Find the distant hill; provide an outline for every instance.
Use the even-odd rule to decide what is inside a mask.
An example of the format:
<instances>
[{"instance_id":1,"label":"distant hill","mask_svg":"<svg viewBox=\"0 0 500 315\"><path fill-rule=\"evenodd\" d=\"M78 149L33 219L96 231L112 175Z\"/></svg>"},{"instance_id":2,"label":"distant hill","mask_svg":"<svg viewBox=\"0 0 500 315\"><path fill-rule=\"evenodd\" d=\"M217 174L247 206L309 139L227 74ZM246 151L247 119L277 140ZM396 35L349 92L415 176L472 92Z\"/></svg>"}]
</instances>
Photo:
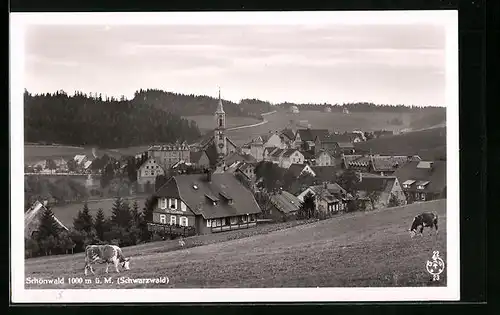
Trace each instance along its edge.
<instances>
[{"instance_id":1,"label":"distant hill","mask_svg":"<svg viewBox=\"0 0 500 315\"><path fill-rule=\"evenodd\" d=\"M373 139L365 142L356 143L355 147L358 152L371 152L374 154L401 155L418 155L423 159L446 159L446 127L418 131L405 133L403 134Z\"/></svg>"},{"instance_id":2,"label":"distant hill","mask_svg":"<svg viewBox=\"0 0 500 315\"><path fill-rule=\"evenodd\" d=\"M136 92L132 101L135 104L141 104L152 105L156 108L160 109L182 116L213 115L216 110L218 102L218 98L202 95L187 95L163 91L164 90L150 89L142 90ZM228 116L240 116L260 118L260 114L272 111L272 105L268 102L255 99L242 99L239 103L223 100L224 110Z\"/></svg>"}]
</instances>

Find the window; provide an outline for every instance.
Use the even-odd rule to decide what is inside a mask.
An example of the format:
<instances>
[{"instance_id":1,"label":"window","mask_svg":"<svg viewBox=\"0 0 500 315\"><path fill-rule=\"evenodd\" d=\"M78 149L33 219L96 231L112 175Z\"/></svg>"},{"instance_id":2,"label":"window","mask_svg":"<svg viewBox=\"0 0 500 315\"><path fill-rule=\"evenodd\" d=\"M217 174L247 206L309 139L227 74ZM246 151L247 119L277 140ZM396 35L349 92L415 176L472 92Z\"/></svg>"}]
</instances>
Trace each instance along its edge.
<instances>
[{"instance_id":1,"label":"window","mask_svg":"<svg viewBox=\"0 0 500 315\"><path fill-rule=\"evenodd\" d=\"M167 199L165 198L161 198L160 201L160 208L162 209L166 209L167 207Z\"/></svg>"},{"instance_id":2,"label":"window","mask_svg":"<svg viewBox=\"0 0 500 315\"><path fill-rule=\"evenodd\" d=\"M222 127L223 125L223 120L221 117L219 120L219 127Z\"/></svg>"},{"instance_id":3,"label":"window","mask_svg":"<svg viewBox=\"0 0 500 315\"><path fill-rule=\"evenodd\" d=\"M212 222L211 226L212 224L212 227L216 227L217 225L217 220L213 219Z\"/></svg>"},{"instance_id":4,"label":"window","mask_svg":"<svg viewBox=\"0 0 500 315\"><path fill-rule=\"evenodd\" d=\"M169 200L169 208L172 209L177 209L177 199L171 198Z\"/></svg>"},{"instance_id":5,"label":"window","mask_svg":"<svg viewBox=\"0 0 500 315\"><path fill-rule=\"evenodd\" d=\"M154 174L154 171L151 171L151 176L154 176L155 172Z\"/></svg>"},{"instance_id":6,"label":"window","mask_svg":"<svg viewBox=\"0 0 500 315\"><path fill-rule=\"evenodd\" d=\"M426 199L425 193L421 193L421 200L423 201L427 200Z\"/></svg>"},{"instance_id":7,"label":"window","mask_svg":"<svg viewBox=\"0 0 500 315\"><path fill-rule=\"evenodd\" d=\"M249 220L250 222L254 222L255 220L255 216L252 214L251 213Z\"/></svg>"},{"instance_id":8,"label":"window","mask_svg":"<svg viewBox=\"0 0 500 315\"><path fill-rule=\"evenodd\" d=\"M188 226L188 218L186 217L180 217L180 221L179 225L184 226Z\"/></svg>"},{"instance_id":9,"label":"window","mask_svg":"<svg viewBox=\"0 0 500 315\"><path fill-rule=\"evenodd\" d=\"M230 220L230 224L233 225L238 223L237 217L231 217Z\"/></svg>"},{"instance_id":10,"label":"window","mask_svg":"<svg viewBox=\"0 0 500 315\"><path fill-rule=\"evenodd\" d=\"M160 214L159 219L160 219L160 223L165 224L167 223L166 215L164 214Z\"/></svg>"},{"instance_id":11,"label":"window","mask_svg":"<svg viewBox=\"0 0 500 315\"><path fill-rule=\"evenodd\" d=\"M242 222L245 223L247 222L247 217L248 216L244 215L242 217Z\"/></svg>"},{"instance_id":12,"label":"window","mask_svg":"<svg viewBox=\"0 0 500 315\"><path fill-rule=\"evenodd\" d=\"M171 216L170 219L170 225L175 225L176 223L176 216Z\"/></svg>"},{"instance_id":13,"label":"window","mask_svg":"<svg viewBox=\"0 0 500 315\"><path fill-rule=\"evenodd\" d=\"M212 220L209 219L205 221L207 221L206 224L207 222L207 227L211 227L212 225Z\"/></svg>"},{"instance_id":14,"label":"window","mask_svg":"<svg viewBox=\"0 0 500 315\"><path fill-rule=\"evenodd\" d=\"M219 140L223 140L223 134L219 134Z\"/></svg>"}]
</instances>

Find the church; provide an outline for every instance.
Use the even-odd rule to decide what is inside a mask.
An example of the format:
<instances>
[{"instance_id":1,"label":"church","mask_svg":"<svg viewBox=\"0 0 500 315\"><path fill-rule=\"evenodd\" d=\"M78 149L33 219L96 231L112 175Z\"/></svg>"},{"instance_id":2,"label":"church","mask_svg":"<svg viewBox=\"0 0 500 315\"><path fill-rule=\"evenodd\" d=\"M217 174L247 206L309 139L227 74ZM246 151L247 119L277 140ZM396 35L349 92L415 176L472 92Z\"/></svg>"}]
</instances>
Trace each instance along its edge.
<instances>
[{"instance_id":1,"label":"church","mask_svg":"<svg viewBox=\"0 0 500 315\"><path fill-rule=\"evenodd\" d=\"M224 110L221 98L220 89L219 90L219 94L218 105L215 113L216 127L213 131L208 133L197 143L192 146L198 151L204 151L210 162L210 167L215 167L220 166L225 157L235 152L239 152L238 146L232 141L228 137L226 133L226 114Z\"/></svg>"}]
</instances>

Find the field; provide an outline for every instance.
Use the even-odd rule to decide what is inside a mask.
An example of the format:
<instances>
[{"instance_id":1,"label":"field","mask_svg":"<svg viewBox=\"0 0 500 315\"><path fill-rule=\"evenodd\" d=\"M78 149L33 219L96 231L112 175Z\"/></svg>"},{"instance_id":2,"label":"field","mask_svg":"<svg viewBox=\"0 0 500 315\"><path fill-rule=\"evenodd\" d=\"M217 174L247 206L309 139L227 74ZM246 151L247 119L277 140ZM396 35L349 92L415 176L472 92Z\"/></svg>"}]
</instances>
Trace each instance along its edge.
<instances>
[{"instance_id":1,"label":"field","mask_svg":"<svg viewBox=\"0 0 500 315\"><path fill-rule=\"evenodd\" d=\"M399 130L408 127L411 119L411 114L387 113L352 113L347 115L335 112L327 113L319 111L302 111L297 114L282 111L270 115L264 116L268 123L255 127L229 131L228 132L229 137L238 145L242 145L257 135L265 134L271 131L281 130L290 125L291 119L298 122L303 120L311 124L311 128L318 129L327 129L331 131L339 131L337 132L351 131L355 129L360 129L364 131L370 131L383 129L388 130ZM404 124L400 126L391 125L387 122L395 118L401 118ZM229 122L233 117L228 117L227 121Z\"/></svg>"},{"instance_id":2,"label":"field","mask_svg":"<svg viewBox=\"0 0 500 315\"><path fill-rule=\"evenodd\" d=\"M66 282L56 288L202 288L295 287L352 287L417 286L446 285L446 268L441 275L441 281L433 283L425 268L426 261L431 259L432 252L437 250L446 263L446 199L432 202L418 203L403 207L386 209L363 213L344 214L330 219L254 236L172 251L170 242L160 242L124 248L124 254L131 257L131 270L117 274L113 271L107 275L113 278L113 284L70 284ZM25 276L45 279L59 277L83 277L84 255L80 254L29 259L25 261ZM428 230L424 230L424 236L411 239L407 231L414 216L423 211L436 211L439 215L440 234L436 235ZM128 277L132 279L162 277L169 276L170 284L141 284L137 283L117 284L118 277ZM56 289L53 285L26 284L27 288ZM104 264L95 267L97 277L105 277ZM208 234L205 238L220 237Z\"/></svg>"},{"instance_id":3,"label":"field","mask_svg":"<svg viewBox=\"0 0 500 315\"><path fill-rule=\"evenodd\" d=\"M214 129L216 124L215 115L198 115L196 116L184 116L185 119L192 120L196 122L201 132L203 133ZM255 124L260 122L260 120L250 117L238 117L226 116L226 128L238 127L239 126Z\"/></svg>"},{"instance_id":4,"label":"field","mask_svg":"<svg viewBox=\"0 0 500 315\"><path fill-rule=\"evenodd\" d=\"M370 140L365 142L355 144L355 148L363 151L381 154L408 155L418 154L422 159L435 159L438 157L446 157L446 128L434 128L425 130L412 132Z\"/></svg>"},{"instance_id":5,"label":"field","mask_svg":"<svg viewBox=\"0 0 500 315\"><path fill-rule=\"evenodd\" d=\"M67 205L59 206L55 206L51 208L54 214L63 224L69 228L73 225L73 220L77 215L77 213L83 209L83 203L72 203ZM95 201L88 201L89 211L94 218L100 207L103 210L105 217L111 216L111 209L114 201L113 197L108 199L103 199ZM131 206L136 199L140 210L144 207L145 197L136 197L128 199Z\"/></svg>"}]
</instances>

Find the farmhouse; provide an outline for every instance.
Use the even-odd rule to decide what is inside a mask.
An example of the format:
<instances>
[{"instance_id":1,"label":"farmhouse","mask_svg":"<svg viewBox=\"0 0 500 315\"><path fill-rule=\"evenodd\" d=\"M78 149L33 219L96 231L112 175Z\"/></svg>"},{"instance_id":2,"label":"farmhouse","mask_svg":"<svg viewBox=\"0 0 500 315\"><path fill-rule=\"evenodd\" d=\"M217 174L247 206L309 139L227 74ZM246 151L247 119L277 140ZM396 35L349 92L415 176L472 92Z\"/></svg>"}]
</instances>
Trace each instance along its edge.
<instances>
[{"instance_id":1,"label":"farmhouse","mask_svg":"<svg viewBox=\"0 0 500 315\"><path fill-rule=\"evenodd\" d=\"M295 216L301 205L301 201L297 197L286 191L281 190L272 194L271 194L268 208L266 209L266 213L275 220L281 220Z\"/></svg>"},{"instance_id":2,"label":"farmhouse","mask_svg":"<svg viewBox=\"0 0 500 315\"><path fill-rule=\"evenodd\" d=\"M283 143L282 140L277 132L266 134L257 137L253 139L248 143L244 145L244 151L254 157L258 161L263 160L264 150L266 148L273 147L282 148L282 149L286 148L286 144Z\"/></svg>"},{"instance_id":3,"label":"farmhouse","mask_svg":"<svg viewBox=\"0 0 500 315\"><path fill-rule=\"evenodd\" d=\"M207 174L182 175L173 177L154 194L157 203L153 211L153 221L148 223L148 228L153 231L167 231L172 227L189 227L194 230L196 234L205 234L247 228L256 226L256 217L261 211L251 192L246 188L231 174L213 174L207 171Z\"/></svg>"},{"instance_id":4,"label":"farmhouse","mask_svg":"<svg viewBox=\"0 0 500 315\"><path fill-rule=\"evenodd\" d=\"M304 201L304 197L308 194L312 194L315 200L316 208L319 211L325 214L335 213L339 211L343 211L347 206L347 204L351 197L346 190L336 183L329 183L325 182L325 183L318 185L310 186L296 197L302 202Z\"/></svg>"},{"instance_id":5,"label":"farmhouse","mask_svg":"<svg viewBox=\"0 0 500 315\"><path fill-rule=\"evenodd\" d=\"M406 196L409 204L415 201L427 201L436 199L445 198L446 194L446 161L410 161L396 170L394 174L402 184Z\"/></svg>"},{"instance_id":6,"label":"farmhouse","mask_svg":"<svg viewBox=\"0 0 500 315\"><path fill-rule=\"evenodd\" d=\"M272 162L277 164L281 167L284 168L288 168L293 164L303 164L304 162L304 155L299 151L295 149L277 149L271 153Z\"/></svg>"},{"instance_id":7,"label":"farmhouse","mask_svg":"<svg viewBox=\"0 0 500 315\"><path fill-rule=\"evenodd\" d=\"M289 109L290 113L299 113L299 110L297 106L293 105L289 107L291 108Z\"/></svg>"},{"instance_id":8,"label":"farmhouse","mask_svg":"<svg viewBox=\"0 0 500 315\"><path fill-rule=\"evenodd\" d=\"M165 174L163 167L158 163L156 158L150 157L143 163L138 167L137 172L137 182L139 191L143 192L146 191L148 186L153 187L155 183L156 176Z\"/></svg>"},{"instance_id":9,"label":"farmhouse","mask_svg":"<svg viewBox=\"0 0 500 315\"><path fill-rule=\"evenodd\" d=\"M288 128L284 128L280 133L281 142L285 145L286 148L291 148L295 139L295 134L293 130Z\"/></svg>"},{"instance_id":10,"label":"farmhouse","mask_svg":"<svg viewBox=\"0 0 500 315\"><path fill-rule=\"evenodd\" d=\"M341 151L340 150L338 138L334 135L329 135L325 137L316 137L315 141L315 145L314 148L315 154L317 154L322 151L326 151L330 153L331 156L336 157L340 156Z\"/></svg>"},{"instance_id":11,"label":"farmhouse","mask_svg":"<svg viewBox=\"0 0 500 315\"><path fill-rule=\"evenodd\" d=\"M38 228L40 224L40 219L43 213L46 209L47 201L41 202L37 200L28 210L25 214L24 219L24 233L26 238L32 237L38 232ZM53 216L58 227L64 230L68 230L68 228L54 216Z\"/></svg>"},{"instance_id":12,"label":"farmhouse","mask_svg":"<svg viewBox=\"0 0 500 315\"><path fill-rule=\"evenodd\" d=\"M398 205L402 205L406 204L406 198L398 179L394 176L383 176L364 173L359 173L359 181L356 185L357 194L359 199L363 201L367 210L383 208L387 207L390 203L391 198L394 198Z\"/></svg>"}]
</instances>

